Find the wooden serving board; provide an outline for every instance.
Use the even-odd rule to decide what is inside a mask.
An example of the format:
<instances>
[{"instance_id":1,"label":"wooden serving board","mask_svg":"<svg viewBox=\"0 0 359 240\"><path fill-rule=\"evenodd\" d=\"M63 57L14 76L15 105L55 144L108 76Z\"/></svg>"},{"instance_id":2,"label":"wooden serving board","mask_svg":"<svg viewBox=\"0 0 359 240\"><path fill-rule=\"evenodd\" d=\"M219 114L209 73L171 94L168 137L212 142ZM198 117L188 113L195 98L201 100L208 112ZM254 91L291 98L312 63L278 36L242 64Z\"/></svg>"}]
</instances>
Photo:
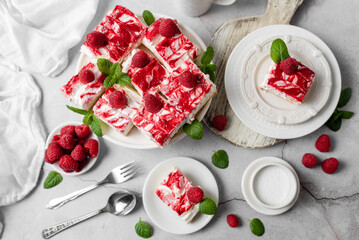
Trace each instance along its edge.
<instances>
[{"instance_id":1,"label":"wooden serving board","mask_svg":"<svg viewBox=\"0 0 359 240\"><path fill-rule=\"evenodd\" d=\"M247 17L232 19L226 22L219 27L211 38L209 45L213 47L215 52L215 56L213 62L218 66L216 83L218 94L213 98L212 103L203 121L214 133L222 137L235 145L248 148L258 148L271 146L281 141L281 140L263 136L253 131L244 125L235 114L231 108L226 95L224 83L224 75L227 61L232 51L241 39L251 32L265 26L277 24L288 24L293 16L297 8L302 4L303 0L268 0L268 4L266 12L262 16ZM212 125L211 120L215 115L226 115L228 120L227 125L225 130L221 132L217 131Z\"/></svg>"}]
</instances>

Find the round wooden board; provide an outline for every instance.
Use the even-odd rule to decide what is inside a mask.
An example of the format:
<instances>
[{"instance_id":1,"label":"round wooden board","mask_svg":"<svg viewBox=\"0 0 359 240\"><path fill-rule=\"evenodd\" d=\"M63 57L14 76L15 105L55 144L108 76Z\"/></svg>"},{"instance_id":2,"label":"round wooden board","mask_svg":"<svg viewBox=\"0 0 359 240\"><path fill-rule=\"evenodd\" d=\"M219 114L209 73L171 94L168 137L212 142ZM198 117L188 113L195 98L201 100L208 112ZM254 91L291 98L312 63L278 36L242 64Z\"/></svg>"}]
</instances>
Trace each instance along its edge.
<instances>
[{"instance_id":1,"label":"round wooden board","mask_svg":"<svg viewBox=\"0 0 359 240\"><path fill-rule=\"evenodd\" d=\"M224 83L224 75L227 61L233 49L241 39L251 32L265 26L277 24L288 24L293 16L297 8L302 4L303 0L268 0L268 4L266 12L260 16L231 19L220 26L211 38L209 45L213 47L215 52L215 56L213 62L218 66L216 83L218 94L213 98L212 103L203 121L215 134L227 140L237 146L249 148L261 148L271 146L283 140L270 138L259 134L244 125L235 114L231 108L226 95ZM212 125L211 120L215 115L226 115L228 120L227 125L225 130L221 132L217 131Z\"/></svg>"}]
</instances>

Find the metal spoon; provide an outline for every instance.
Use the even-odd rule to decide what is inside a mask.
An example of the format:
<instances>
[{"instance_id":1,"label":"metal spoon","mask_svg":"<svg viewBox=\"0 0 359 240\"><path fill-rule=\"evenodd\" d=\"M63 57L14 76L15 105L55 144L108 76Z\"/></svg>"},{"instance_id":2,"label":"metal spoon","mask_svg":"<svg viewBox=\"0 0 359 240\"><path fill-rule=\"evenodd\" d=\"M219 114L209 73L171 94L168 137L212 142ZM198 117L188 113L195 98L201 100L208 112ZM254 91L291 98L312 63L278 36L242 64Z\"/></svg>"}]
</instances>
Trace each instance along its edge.
<instances>
[{"instance_id":1,"label":"metal spoon","mask_svg":"<svg viewBox=\"0 0 359 240\"><path fill-rule=\"evenodd\" d=\"M108 212L115 215L126 215L131 212L134 208L136 204L136 196L132 193L127 191L121 190L111 195L106 206L103 208L98 210L79 217L53 226L48 227L42 230L41 234L44 239L48 239L58 233L74 225L104 212Z\"/></svg>"}]
</instances>

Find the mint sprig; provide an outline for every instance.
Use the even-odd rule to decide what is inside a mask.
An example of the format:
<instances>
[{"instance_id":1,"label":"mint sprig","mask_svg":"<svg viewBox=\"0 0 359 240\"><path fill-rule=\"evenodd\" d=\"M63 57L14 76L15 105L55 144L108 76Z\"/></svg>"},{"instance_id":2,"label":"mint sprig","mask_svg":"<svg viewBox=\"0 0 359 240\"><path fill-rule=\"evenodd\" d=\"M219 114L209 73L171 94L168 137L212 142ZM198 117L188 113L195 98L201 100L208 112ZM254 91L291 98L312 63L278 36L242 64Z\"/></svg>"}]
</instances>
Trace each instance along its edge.
<instances>
[{"instance_id":1,"label":"mint sprig","mask_svg":"<svg viewBox=\"0 0 359 240\"><path fill-rule=\"evenodd\" d=\"M46 179L45 178L44 186L43 184L44 189L48 189L53 187L59 184L63 179L60 173L59 173L55 171L51 171L48 175Z\"/></svg>"},{"instance_id":2,"label":"mint sprig","mask_svg":"<svg viewBox=\"0 0 359 240\"><path fill-rule=\"evenodd\" d=\"M90 126L91 130L98 136L103 136L102 129L101 130L100 120L94 115L93 111L88 111L70 106L68 105L66 105L67 108L72 111L79 114L84 115L83 119L83 123L87 126Z\"/></svg>"},{"instance_id":3,"label":"mint sprig","mask_svg":"<svg viewBox=\"0 0 359 240\"><path fill-rule=\"evenodd\" d=\"M204 214L209 215L213 215L215 214L217 210L217 206L215 202L212 199L208 198L204 198L199 204L199 210Z\"/></svg>"},{"instance_id":4,"label":"mint sprig","mask_svg":"<svg viewBox=\"0 0 359 240\"><path fill-rule=\"evenodd\" d=\"M151 226L147 223L143 221L141 221L141 218L140 218L138 223L135 226L135 230L138 236L139 236L146 239L151 237L152 235L152 230Z\"/></svg>"},{"instance_id":5,"label":"mint sprig","mask_svg":"<svg viewBox=\"0 0 359 240\"><path fill-rule=\"evenodd\" d=\"M342 119L351 119L354 114L354 113L350 111L340 110L339 108L346 106L350 99L352 95L352 89L350 88L346 88L341 91L341 93L340 98L337 107L334 112L326 123L327 126L333 131L338 131L341 127L342 123Z\"/></svg>"},{"instance_id":6,"label":"mint sprig","mask_svg":"<svg viewBox=\"0 0 359 240\"><path fill-rule=\"evenodd\" d=\"M203 135L204 132L202 123L197 120L199 119L195 119L191 124L187 124L187 123L183 126L183 130L187 135L193 139L198 140L202 139Z\"/></svg>"},{"instance_id":7,"label":"mint sprig","mask_svg":"<svg viewBox=\"0 0 359 240\"><path fill-rule=\"evenodd\" d=\"M257 236L262 236L264 234L265 230L264 226L261 220L257 218L255 218L250 221L250 228L252 233Z\"/></svg>"},{"instance_id":8,"label":"mint sprig","mask_svg":"<svg viewBox=\"0 0 359 240\"><path fill-rule=\"evenodd\" d=\"M152 25L153 22L155 22L155 19L152 13L148 10L144 10L142 14L144 20L148 26Z\"/></svg>"},{"instance_id":9,"label":"mint sprig","mask_svg":"<svg viewBox=\"0 0 359 240\"><path fill-rule=\"evenodd\" d=\"M273 41L271 46L270 53L271 58L274 62L278 64L282 61L290 57L287 47L284 41L283 40L278 38Z\"/></svg>"},{"instance_id":10,"label":"mint sprig","mask_svg":"<svg viewBox=\"0 0 359 240\"><path fill-rule=\"evenodd\" d=\"M122 72L122 68L119 62L113 63L109 60L102 58L97 59L97 64L98 68L102 74L106 76L104 83L105 88L110 88L116 83L122 86L130 85L131 81L131 80L128 74Z\"/></svg>"},{"instance_id":11,"label":"mint sprig","mask_svg":"<svg viewBox=\"0 0 359 240\"><path fill-rule=\"evenodd\" d=\"M212 82L215 82L216 78L215 72L217 71L217 67L215 64L211 64L211 62L214 56L214 51L212 47L210 46L208 46L206 50L203 54L201 58L201 64L199 67L202 72L209 75Z\"/></svg>"},{"instance_id":12,"label":"mint sprig","mask_svg":"<svg viewBox=\"0 0 359 240\"><path fill-rule=\"evenodd\" d=\"M223 150L219 150L213 154L212 157L212 161L213 165L214 165L219 168L224 169L228 167L229 165L229 158L227 153Z\"/></svg>"}]
</instances>

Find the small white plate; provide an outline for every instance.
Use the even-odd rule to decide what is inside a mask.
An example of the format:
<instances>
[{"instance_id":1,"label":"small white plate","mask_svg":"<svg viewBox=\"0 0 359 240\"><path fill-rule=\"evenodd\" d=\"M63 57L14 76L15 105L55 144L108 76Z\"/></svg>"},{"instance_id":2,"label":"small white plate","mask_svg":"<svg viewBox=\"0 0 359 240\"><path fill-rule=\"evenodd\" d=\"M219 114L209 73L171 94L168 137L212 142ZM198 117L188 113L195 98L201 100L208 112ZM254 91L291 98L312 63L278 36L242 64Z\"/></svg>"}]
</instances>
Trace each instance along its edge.
<instances>
[{"instance_id":1,"label":"small white plate","mask_svg":"<svg viewBox=\"0 0 359 240\"><path fill-rule=\"evenodd\" d=\"M146 149L159 148L159 146L140 133L136 127L133 128L127 136L119 133L107 125L103 123L102 125L103 131L103 138L117 145L129 148L138 149ZM206 46L202 40L194 31L187 26L179 22L178 23L179 27L183 34L198 47L201 53L205 52ZM76 70L77 74L85 64L86 65L89 61L85 54L81 53L77 63ZM211 100L196 114L196 118L200 121L203 119L211 104ZM186 135L181 129L171 140L169 144L171 144L185 137ZM166 15L158 14L153 14L156 19L163 17L166 18L172 18ZM137 17L147 26L144 21L141 15L137 14ZM196 59L200 59L200 55L199 57Z\"/></svg>"},{"instance_id":2,"label":"small white plate","mask_svg":"<svg viewBox=\"0 0 359 240\"><path fill-rule=\"evenodd\" d=\"M99 150L98 155L94 158L90 158L90 159L87 165L79 172L73 172L67 173L62 170L58 165L58 162L51 164L50 164L46 162L44 163L50 166L56 171L62 174L62 175L66 175L73 176L80 175L86 172L94 165L97 160L100 153L100 143L98 137L91 130L91 136L87 139L94 139L98 141L99 145ZM60 130L64 127L69 125L73 125L77 126L82 124L84 123L73 121L69 122L67 122L60 125L54 129L52 131L49 135L46 142L46 149L51 142L53 137L56 135L60 134Z\"/></svg>"},{"instance_id":3,"label":"small white plate","mask_svg":"<svg viewBox=\"0 0 359 240\"><path fill-rule=\"evenodd\" d=\"M179 169L188 180L194 184L192 185L199 185L203 189L205 196L212 199L218 204L219 196L219 192L217 183L213 175L205 165L194 159L185 157L177 157L162 162L155 167L153 169L149 174L145 182L143 190L143 202L144 208L148 216L155 225L164 231L175 234L189 234L197 231L207 225L214 215L206 215L199 212L192 222L188 224L183 220L169 207L161 201L155 193L156 189L163 180L175 168Z\"/></svg>"},{"instance_id":4,"label":"small white plate","mask_svg":"<svg viewBox=\"0 0 359 240\"><path fill-rule=\"evenodd\" d=\"M227 63L225 75L225 87L228 100L234 112L243 123L253 130L265 136L281 139L290 139L304 136L314 131L323 125L329 118L333 112L339 99L341 88L341 76L339 67L334 55L326 44L319 38L312 33L304 29L295 26L287 25L273 25L256 30L241 40L230 55ZM241 70L244 62L255 48L278 36L290 36L294 39L302 39L313 46L313 49L318 49L318 52L312 50L312 54L319 53L318 58L322 67L312 66L310 57L306 57L304 63L309 65L309 67L314 67L317 72L319 82L314 85L309 94L308 102L305 101L301 106L291 106L286 103L284 108L280 109L272 106L283 106L283 100L273 94L260 92L256 89L252 97L259 102L269 110L264 109L261 114L257 108L259 105L249 103L250 96L244 96L249 93L243 91L242 82L244 76L252 79L251 84L247 84L251 90L255 85L252 76L247 75ZM274 110L278 113L287 111L293 114L301 114L303 115L295 121L293 117L289 124L284 124L283 118L273 117L272 121L267 117L263 116L270 113ZM289 48L289 52L292 52L300 58L302 53L298 50L292 48L296 46ZM255 68L260 58L252 60L252 67ZM266 65L265 72L268 66L266 57L263 66ZM269 51L267 44L263 51ZM312 48L307 43L305 49ZM305 109L310 105L312 109ZM301 45L295 48L300 49Z\"/></svg>"},{"instance_id":5,"label":"small white plate","mask_svg":"<svg viewBox=\"0 0 359 240\"><path fill-rule=\"evenodd\" d=\"M246 168L242 178L241 185L243 195L248 204L255 210L260 213L267 215L278 215L283 213L289 210L295 203L298 198L300 190L300 184L298 176L296 172L292 166L288 163L280 158L274 157L262 157L254 161ZM292 184L294 189L291 189L292 197L290 202L284 206L279 208L270 208L260 202L257 197L253 191L253 181L255 178L255 174L261 169L266 166L272 166L279 165L284 168L286 168L289 173L293 176L294 182Z\"/></svg>"}]
</instances>

